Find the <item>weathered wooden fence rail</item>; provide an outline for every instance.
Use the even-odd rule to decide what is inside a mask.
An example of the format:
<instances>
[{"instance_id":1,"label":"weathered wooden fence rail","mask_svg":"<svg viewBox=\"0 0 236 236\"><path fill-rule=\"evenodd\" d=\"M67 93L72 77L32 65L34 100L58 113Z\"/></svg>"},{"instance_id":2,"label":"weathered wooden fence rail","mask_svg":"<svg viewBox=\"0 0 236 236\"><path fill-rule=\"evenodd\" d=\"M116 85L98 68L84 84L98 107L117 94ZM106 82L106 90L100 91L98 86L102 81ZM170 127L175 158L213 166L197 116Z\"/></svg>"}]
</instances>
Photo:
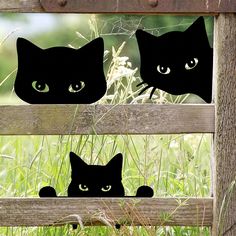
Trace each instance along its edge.
<instances>
[{"instance_id":1,"label":"weathered wooden fence rail","mask_svg":"<svg viewBox=\"0 0 236 236\"><path fill-rule=\"evenodd\" d=\"M157 225L168 226L175 225L182 226L186 225L193 226L212 226L212 210L213 202L211 198L156 198L152 199L144 198L79 198L31 198L7 198L5 199L0 199L0 226L50 226L62 225L68 223L79 223L78 218L85 225L114 225L117 223L128 225L138 225L149 226Z\"/></svg>"},{"instance_id":2,"label":"weathered wooden fence rail","mask_svg":"<svg viewBox=\"0 0 236 236\"><path fill-rule=\"evenodd\" d=\"M0 135L21 135L25 134L44 135L49 134L53 135L60 134L163 134L186 133L214 133L214 105L149 105L144 105L57 105L33 105L11 106L0 106Z\"/></svg>"},{"instance_id":3,"label":"weathered wooden fence rail","mask_svg":"<svg viewBox=\"0 0 236 236\"><path fill-rule=\"evenodd\" d=\"M86 13L141 13L184 14L207 14L230 13L236 12L236 2L232 0L162 0L93 0L27 0L0 0L0 11L19 12L63 12Z\"/></svg>"},{"instance_id":4,"label":"weathered wooden fence rail","mask_svg":"<svg viewBox=\"0 0 236 236\"><path fill-rule=\"evenodd\" d=\"M213 158L214 167L213 168L213 182L214 186L213 190L214 202L214 208L213 235L217 235L232 236L236 235L236 186L231 187L236 178L236 14L222 14L215 18L214 43L214 69L216 110L216 129L214 143L215 156Z\"/></svg>"}]
</instances>

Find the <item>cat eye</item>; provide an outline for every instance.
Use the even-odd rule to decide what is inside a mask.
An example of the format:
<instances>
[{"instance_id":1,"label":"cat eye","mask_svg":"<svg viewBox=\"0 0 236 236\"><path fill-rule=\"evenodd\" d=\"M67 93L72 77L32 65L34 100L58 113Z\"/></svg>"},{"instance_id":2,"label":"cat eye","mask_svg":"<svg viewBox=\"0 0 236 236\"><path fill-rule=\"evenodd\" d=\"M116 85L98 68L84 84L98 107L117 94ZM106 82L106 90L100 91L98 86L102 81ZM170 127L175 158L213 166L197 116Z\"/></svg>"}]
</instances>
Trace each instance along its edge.
<instances>
[{"instance_id":1,"label":"cat eye","mask_svg":"<svg viewBox=\"0 0 236 236\"><path fill-rule=\"evenodd\" d=\"M157 67L157 71L162 74L165 74L166 75L170 73L171 71L169 67L158 65Z\"/></svg>"},{"instance_id":2,"label":"cat eye","mask_svg":"<svg viewBox=\"0 0 236 236\"><path fill-rule=\"evenodd\" d=\"M79 184L79 189L82 191L89 191L89 187L88 189L87 185L83 184Z\"/></svg>"},{"instance_id":3,"label":"cat eye","mask_svg":"<svg viewBox=\"0 0 236 236\"><path fill-rule=\"evenodd\" d=\"M32 83L32 87L37 91L42 93L46 93L49 92L49 87L46 83L39 81L33 81Z\"/></svg>"},{"instance_id":4,"label":"cat eye","mask_svg":"<svg viewBox=\"0 0 236 236\"><path fill-rule=\"evenodd\" d=\"M103 192L107 192L110 191L112 186L110 185L106 185L106 186L101 188L101 189Z\"/></svg>"},{"instance_id":5,"label":"cat eye","mask_svg":"<svg viewBox=\"0 0 236 236\"><path fill-rule=\"evenodd\" d=\"M85 87L85 83L82 81L78 81L80 82L73 83L70 85L68 90L70 91L68 92L75 93L76 93L80 91Z\"/></svg>"},{"instance_id":6,"label":"cat eye","mask_svg":"<svg viewBox=\"0 0 236 236\"><path fill-rule=\"evenodd\" d=\"M196 58L194 58L192 59L185 64L185 68L186 70L190 70L196 67L198 63L198 59Z\"/></svg>"}]
</instances>

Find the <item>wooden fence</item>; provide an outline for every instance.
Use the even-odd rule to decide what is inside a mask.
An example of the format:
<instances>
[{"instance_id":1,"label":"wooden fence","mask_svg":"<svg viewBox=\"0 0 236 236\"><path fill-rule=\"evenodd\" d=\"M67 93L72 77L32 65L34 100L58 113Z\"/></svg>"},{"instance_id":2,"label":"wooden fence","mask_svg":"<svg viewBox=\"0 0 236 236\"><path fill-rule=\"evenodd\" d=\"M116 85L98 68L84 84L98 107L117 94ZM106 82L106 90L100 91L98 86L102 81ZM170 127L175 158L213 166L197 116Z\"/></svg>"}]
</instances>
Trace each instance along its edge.
<instances>
[{"instance_id":1,"label":"wooden fence","mask_svg":"<svg viewBox=\"0 0 236 236\"><path fill-rule=\"evenodd\" d=\"M208 105L120 105L116 106L90 105L34 105L12 106L0 106L0 135L40 134L142 134L187 133L214 133L213 144L214 154L212 158L212 178L213 190L212 197L206 198L162 198L142 199L128 198L124 199L114 198L45 199L33 198L0 198L0 226L26 226L59 225L71 222L76 223L75 214L79 214L83 223L87 225L104 224L103 218L96 213L102 212L110 224L121 223L136 225L155 225L208 226L212 227L212 236L222 235L231 236L236 236L236 192L233 187L232 193L228 191L236 176L236 19L236 2L232 0L116 0L12 0L0 0L0 12L60 12L91 13L121 13L192 14L215 15L214 30L214 64L213 68L215 103ZM168 219L161 219L163 214L169 215Z\"/></svg>"}]
</instances>

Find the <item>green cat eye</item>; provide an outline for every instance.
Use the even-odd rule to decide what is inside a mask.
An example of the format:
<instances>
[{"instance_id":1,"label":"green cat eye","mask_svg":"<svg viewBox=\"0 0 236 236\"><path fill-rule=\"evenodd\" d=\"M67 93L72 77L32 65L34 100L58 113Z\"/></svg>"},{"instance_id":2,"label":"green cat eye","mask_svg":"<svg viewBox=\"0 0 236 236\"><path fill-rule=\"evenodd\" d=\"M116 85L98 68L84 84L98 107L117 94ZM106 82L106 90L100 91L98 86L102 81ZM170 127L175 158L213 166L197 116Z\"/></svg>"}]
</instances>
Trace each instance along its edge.
<instances>
[{"instance_id":1,"label":"green cat eye","mask_svg":"<svg viewBox=\"0 0 236 236\"><path fill-rule=\"evenodd\" d=\"M171 71L169 67L158 65L157 67L157 71L162 74L166 75L170 73Z\"/></svg>"},{"instance_id":2,"label":"green cat eye","mask_svg":"<svg viewBox=\"0 0 236 236\"><path fill-rule=\"evenodd\" d=\"M37 91L42 93L46 93L49 92L49 87L46 83L39 81L33 81L32 83L32 87Z\"/></svg>"},{"instance_id":3,"label":"green cat eye","mask_svg":"<svg viewBox=\"0 0 236 236\"><path fill-rule=\"evenodd\" d=\"M112 186L110 185L106 185L106 186L101 188L101 189L103 192L107 192L111 190Z\"/></svg>"},{"instance_id":4,"label":"green cat eye","mask_svg":"<svg viewBox=\"0 0 236 236\"><path fill-rule=\"evenodd\" d=\"M82 191L89 191L89 187L88 189L87 185L83 184L79 184L79 189Z\"/></svg>"},{"instance_id":5,"label":"green cat eye","mask_svg":"<svg viewBox=\"0 0 236 236\"><path fill-rule=\"evenodd\" d=\"M190 70L196 67L198 63L198 59L196 58L194 58L190 60L185 64L185 68L186 70Z\"/></svg>"},{"instance_id":6,"label":"green cat eye","mask_svg":"<svg viewBox=\"0 0 236 236\"><path fill-rule=\"evenodd\" d=\"M85 83L82 81L78 81L80 82L73 83L70 85L68 90L70 91L68 92L75 93L76 93L80 91L85 87Z\"/></svg>"}]
</instances>

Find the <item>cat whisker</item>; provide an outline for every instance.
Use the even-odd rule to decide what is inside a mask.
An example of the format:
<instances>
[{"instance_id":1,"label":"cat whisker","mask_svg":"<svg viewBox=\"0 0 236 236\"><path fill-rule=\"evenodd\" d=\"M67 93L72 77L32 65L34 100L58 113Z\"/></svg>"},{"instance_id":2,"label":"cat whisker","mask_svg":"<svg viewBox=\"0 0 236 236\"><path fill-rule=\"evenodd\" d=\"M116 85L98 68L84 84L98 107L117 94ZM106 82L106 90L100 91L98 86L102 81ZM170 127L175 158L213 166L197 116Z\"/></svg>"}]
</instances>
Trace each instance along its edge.
<instances>
[{"instance_id":1,"label":"cat whisker","mask_svg":"<svg viewBox=\"0 0 236 236\"><path fill-rule=\"evenodd\" d=\"M145 83L144 81L140 83L135 86L138 87L146 83L146 81Z\"/></svg>"},{"instance_id":2,"label":"cat whisker","mask_svg":"<svg viewBox=\"0 0 236 236\"><path fill-rule=\"evenodd\" d=\"M150 95L149 99L151 99L156 89L156 87L154 87L151 92Z\"/></svg>"},{"instance_id":3,"label":"cat whisker","mask_svg":"<svg viewBox=\"0 0 236 236\"><path fill-rule=\"evenodd\" d=\"M153 86L147 85L149 86L144 87L140 92L139 95L140 95L149 88Z\"/></svg>"}]
</instances>

